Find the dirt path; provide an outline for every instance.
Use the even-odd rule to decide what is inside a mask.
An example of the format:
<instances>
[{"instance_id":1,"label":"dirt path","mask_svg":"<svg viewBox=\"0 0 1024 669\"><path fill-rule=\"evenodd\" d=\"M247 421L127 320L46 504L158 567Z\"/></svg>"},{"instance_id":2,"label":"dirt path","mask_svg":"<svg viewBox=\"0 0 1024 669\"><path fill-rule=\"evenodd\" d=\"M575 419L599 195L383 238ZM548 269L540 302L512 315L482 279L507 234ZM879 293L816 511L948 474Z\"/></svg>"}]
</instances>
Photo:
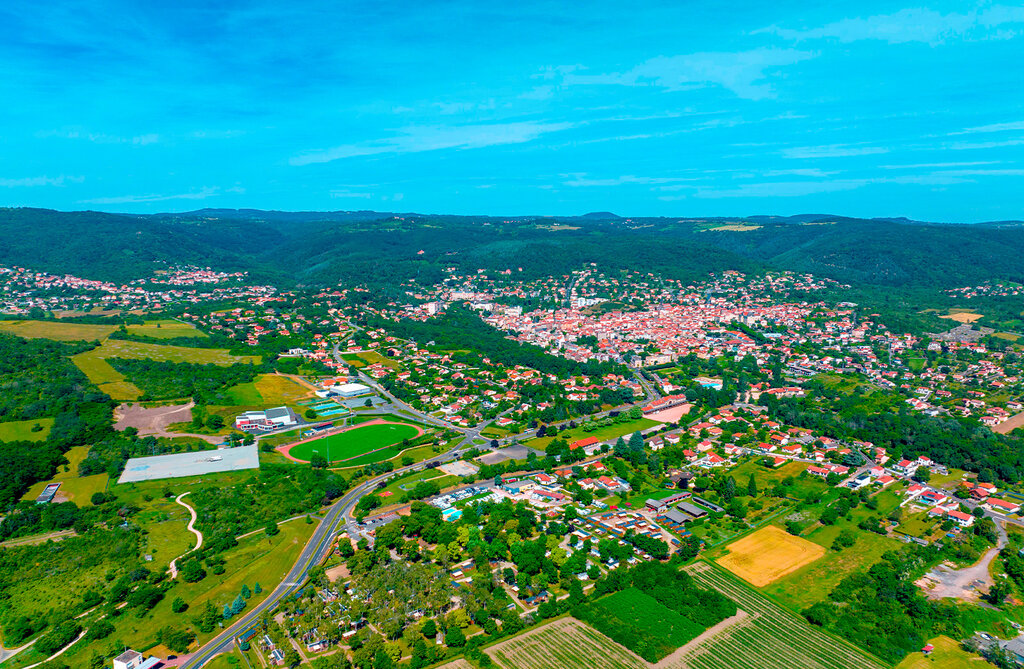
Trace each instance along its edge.
<instances>
[{"instance_id":1,"label":"dirt path","mask_svg":"<svg viewBox=\"0 0 1024 669\"><path fill-rule=\"evenodd\" d=\"M187 551L170 562L169 568L172 579L177 577L177 561L194 551L200 549L203 543L203 536L201 532L196 530L194 526L197 520L197 515L195 509L182 500L187 494L191 494L188 491L176 497L176 503L186 508L189 512L191 516L190 522L188 523L187 530L195 535L197 539L197 543L195 547Z\"/></svg>"},{"instance_id":2,"label":"dirt path","mask_svg":"<svg viewBox=\"0 0 1024 669\"><path fill-rule=\"evenodd\" d=\"M997 546L988 550L977 563L963 569L955 570L943 565L935 567L915 583L924 590L929 599L953 598L976 603L982 594L990 588L994 582L990 572L991 563L1008 540L1004 529L997 521L996 525L999 535Z\"/></svg>"},{"instance_id":3,"label":"dirt path","mask_svg":"<svg viewBox=\"0 0 1024 669\"><path fill-rule=\"evenodd\" d=\"M76 639L71 642L51 656L42 661L25 667L24 669L32 669L41 665L45 664L58 657L71 648L76 643L84 637L88 631L87 629L83 629Z\"/></svg>"},{"instance_id":4,"label":"dirt path","mask_svg":"<svg viewBox=\"0 0 1024 669\"><path fill-rule=\"evenodd\" d=\"M42 535L18 538L9 540L4 542L0 542L0 548L34 545L44 543L50 540L58 540L75 535L75 531L71 529L52 532Z\"/></svg>"}]
</instances>

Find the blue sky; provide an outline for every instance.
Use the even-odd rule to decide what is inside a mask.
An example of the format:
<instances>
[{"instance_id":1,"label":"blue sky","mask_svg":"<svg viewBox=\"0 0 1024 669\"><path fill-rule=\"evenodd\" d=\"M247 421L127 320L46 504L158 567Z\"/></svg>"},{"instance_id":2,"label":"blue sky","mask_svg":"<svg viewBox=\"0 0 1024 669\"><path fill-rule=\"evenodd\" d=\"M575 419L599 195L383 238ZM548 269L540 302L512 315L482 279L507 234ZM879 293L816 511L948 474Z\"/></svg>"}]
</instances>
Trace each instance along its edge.
<instances>
[{"instance_id":1,"label":"blue sky","mask_svg":"<svg viewBox=\"0 0 1024 669\"><path fill-rule=\"evenodd\" d=\"M603 209L626 215L704 216L820 212L960 222L1024 217L1024 4L955 2L919 4L799 2L702 3L542 2L221 2L67 2L3 3L0 13L0 205L149 212L219 207L500 214L574 214Z\"/></svg>"}]
</instances>

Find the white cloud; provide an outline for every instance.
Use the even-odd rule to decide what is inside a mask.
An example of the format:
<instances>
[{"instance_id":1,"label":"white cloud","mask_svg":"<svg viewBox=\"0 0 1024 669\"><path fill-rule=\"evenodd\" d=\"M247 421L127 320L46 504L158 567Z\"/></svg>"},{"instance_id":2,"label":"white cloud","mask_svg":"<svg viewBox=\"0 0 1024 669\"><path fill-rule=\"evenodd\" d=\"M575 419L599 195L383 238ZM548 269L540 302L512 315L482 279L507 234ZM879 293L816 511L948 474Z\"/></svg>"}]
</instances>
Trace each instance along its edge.
<instances>
[{"instance_id":1,"label":"white cloud","mask_svg":"<svg viewBox=\"0 0 1024 669\"><path fill-rule=\"evenodd\" d=\"M767 80L773 71L814 57L815 53L791 49L761 48L742 52L703 52L685 55L655 57L625 72L602 74L590 74L575 72L564 74L563 85L599 85L650 86L674 91L717 85L731 91L739 97L756 100L774 96L774 90Z\"/></svg>"},{"instance_id":2,"label":"white cloud","mask_svg":"<svg viewBox=\"0 0 1024 669\"><path fill-rule=\"evenodd\" d=\"M992 124L968 128L961 131L950 133L952 135L998 132L1024 130L1024 121L1019 121L1015 122L1011 122Z\"/></svg>"},{"instance_id":3,"label":"white cloud","mask_svg":"<svg viewBox=\"0 0 1024 669\"><path fill-rule=\"evenodd\" d=\"M1002 25L1024 23L1024 7L1010 7L996 5L980 11L944 14L927 8L907 8L891 14L877 15L864 18L847 18L815 28L803 29L791 29L772 25L754 33L768 32L793 41L832 39L844 43L866 40L880 40L892 44L914 42L938 44L950 39L1003 39L1015 36L1015 31L999 30Z\"/></svg>"},{"instance_id":4,"label":"white cloud","mask_svg":"<svg viewBox=\"0 0 1024 669\"><path fill-rule=\"evenodd\" d=\"M983 142L957 142L950 144L947 148L951 150L972 150L998 148L1004 147L1024 145L1024 139L1012 139L1008 140Z\"/></svg>"},{"instance_id":5,"label":"white cloud","mask_svg":"<svg viewBox=\"0 0 1024 669\"><path fill-rule=\"evenodd\" d=\"M696 180L673 177L640 177L632 175L626 175L610 178L593 179L584 174L572 174L570 179L562 183L567 186L574 187L607 187L623 185L655 185L666 184Z\"/></svg>"},{"instance_id":6,"label":"white cloud","mask_svg":"<svg viewBox=\"0 0 1024 669\"><path fill-rule=\"evenodd\" d=\"M969 162L952 162L924 163L897 165L882 165L878 167L881 169L893 170L902 169L937 168L962 167L971 167L975 166L997 164L1002 161L971 161Z\"/></svg>"},{"instance_id":7,"label":"white cloud","mask_svg":"<svg viewBox=\"0 0 1024 669\"><path fill-rule=\"evenodd\" d=\"M12 178L0 178L0 187L10 188L48 186L63 186L67 183L80 183L84 181L84 176L69 176L62 175L55 177L42 176L34 177Z\"/></svg>"},{"instance_id":8,"label":"white cloud","mask_svg":"<svg viewBox=\"0 0 1024 669\"><path fill-rule=\"evenodd\" d=\"M804 159L846 157L889 153L889 149L880 147L841 145L832 145L797 147L782 149L783 158L792 159Z\"/></svg>"},{"instance_id":9,"label":"white cloud","mask_svg":"<svg viewBox=\"0 0 1024 669\"><path fill-rule=\"evenodd\" d=\"M545 123L527 121L521 122L456 126L413 126L402 129L400 135L372 141L337 146L333 148L309 151L293 157L289 160L291 165L298 166L329 162L346 158L393 153L413 153L445 149L473 149L499 145L529 142L544 134L561 131L574 127L574 123Z\"/></svg>"},{"instance_id":10,"label":"white cloud","mask_svg":"<svg viewBox=\"0 0 1024 669\"><path fill-rule=\"evenodd\" d=\"M198 191L194 191L187 193L170 195L156 194L130 195L94 198L80 201L85 204L121 204L148 203L175 200L200 200L219 195L222 190L218 187L204 187ZM232 192L238 192L238 189L231 189Z\"/></svg>"},{"instance_id":11,"label":"white cloud","mask_svg":"<svg viewBox=\"0 0 1024 669\"><path fill-rule=\"evenodd\" d=\"M374 196L370 193L349 191L350 190L332 190L329 195L333 198L347 198L370 199Z\"/></svg>"}]
</instances>

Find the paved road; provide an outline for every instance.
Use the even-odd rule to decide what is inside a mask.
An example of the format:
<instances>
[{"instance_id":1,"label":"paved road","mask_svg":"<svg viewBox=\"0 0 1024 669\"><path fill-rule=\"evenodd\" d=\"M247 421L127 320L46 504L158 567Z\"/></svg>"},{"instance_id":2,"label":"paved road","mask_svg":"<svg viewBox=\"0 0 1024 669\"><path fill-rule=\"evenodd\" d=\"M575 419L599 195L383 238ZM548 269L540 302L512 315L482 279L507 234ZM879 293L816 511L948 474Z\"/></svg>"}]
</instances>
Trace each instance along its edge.
<instances>
[{"instance_id":1,"label":"paved road","mask_svg":"<svg viewBox=\"0 0 1024 669\"><path fill-rule=\"evenodd\" d=\"M216 654L230 649L236 636L260 619L264 612L272 610L284 598L297 591L305 580L310 569L324 561L332 548L339 525L344 523L351 535L355 536L356 525L351 513L361 497L377 488L377 484L394 476L424 468L427 463L421 462L366 481L349 491L331 506L281 584L262 602L247 612L237 621L193 654L189 660L181 666L185 669L199 669ZM456 448L432 460L445 461L457 458L462 449Z\"/></svg>"}]
</instances>

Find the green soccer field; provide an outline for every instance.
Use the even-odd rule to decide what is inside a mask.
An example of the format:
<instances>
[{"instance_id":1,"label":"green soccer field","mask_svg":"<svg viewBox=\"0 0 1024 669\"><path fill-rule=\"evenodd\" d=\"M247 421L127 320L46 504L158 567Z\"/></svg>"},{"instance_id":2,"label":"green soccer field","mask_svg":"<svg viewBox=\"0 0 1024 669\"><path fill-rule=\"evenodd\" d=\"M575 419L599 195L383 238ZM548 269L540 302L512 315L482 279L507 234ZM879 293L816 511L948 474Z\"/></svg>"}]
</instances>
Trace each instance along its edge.
<instances>
[{"instance_id":1,"label":"green soccer field","mask_svg":"<svg viewBox=\"0 0 1024 669\"><path fill-rule=\"evenodd\" d=\"M406 439L414 439L419 431L413 426L405 424L377 424L363 426L316 440L296 445L290 449L289 454L298 460L309 461L314 453L318 453L332 462L336 462L359 456L365 453L397 444Z\"/></svg>"}]
</instances>

